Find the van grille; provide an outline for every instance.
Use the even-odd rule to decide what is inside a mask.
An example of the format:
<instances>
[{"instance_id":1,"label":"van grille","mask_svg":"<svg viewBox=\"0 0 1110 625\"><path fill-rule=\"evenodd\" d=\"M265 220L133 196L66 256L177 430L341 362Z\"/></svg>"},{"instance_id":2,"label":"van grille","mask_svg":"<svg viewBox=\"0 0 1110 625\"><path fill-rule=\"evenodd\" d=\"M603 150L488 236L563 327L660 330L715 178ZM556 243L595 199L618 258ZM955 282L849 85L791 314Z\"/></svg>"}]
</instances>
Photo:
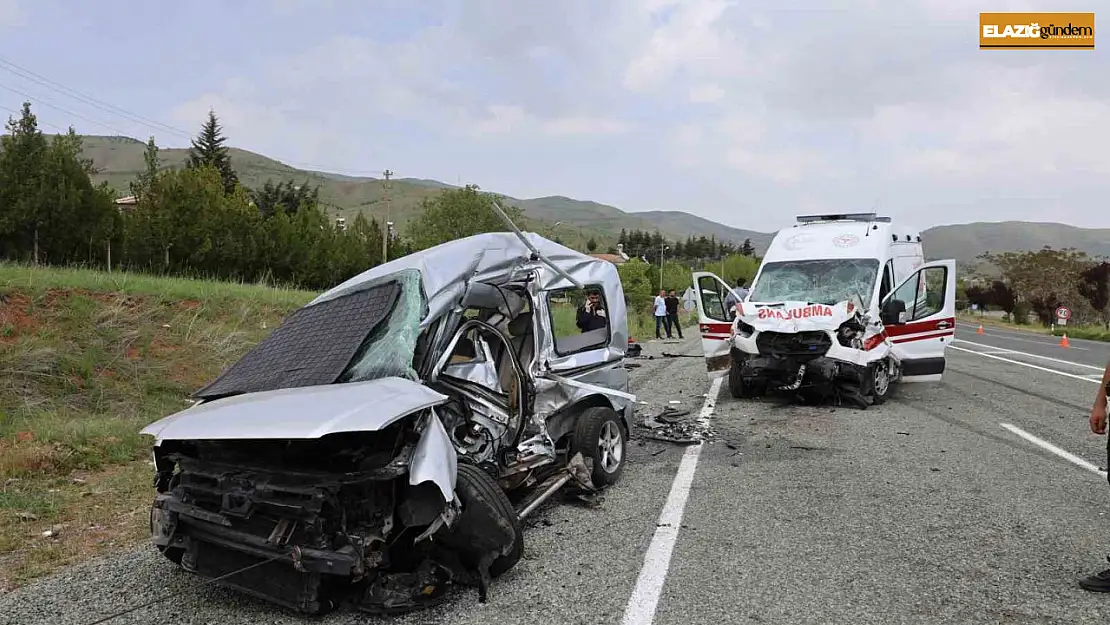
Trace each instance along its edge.
<instances>
[{"instance_id":1,"label":"van grille","mask_svg":"<svg viewBox=\"0 0 1110 625\"><path fill-rule=\"evenodd\" d=\"M797 333L763 332L758 335L756 343L760 354L766 356L820 357L826 354L831 345L831 339L828 333L820 331L806 331Z\"/></svg>"}]
</instances>

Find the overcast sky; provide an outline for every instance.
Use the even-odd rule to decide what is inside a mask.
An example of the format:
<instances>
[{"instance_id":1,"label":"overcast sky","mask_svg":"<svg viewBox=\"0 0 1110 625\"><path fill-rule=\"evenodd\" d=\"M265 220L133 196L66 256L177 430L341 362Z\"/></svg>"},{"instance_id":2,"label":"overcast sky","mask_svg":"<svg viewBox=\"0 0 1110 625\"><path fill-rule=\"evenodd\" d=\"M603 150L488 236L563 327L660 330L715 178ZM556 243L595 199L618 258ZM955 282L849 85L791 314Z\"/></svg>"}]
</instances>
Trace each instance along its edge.
<instances>
[{"instance_id":1,"label":"overcast sky","mask_svg":"<svg viewBox=\"0 0 1110 625\"><path fill-rule=\"evenodd\" d=\"M746 2L719 0L169 0L0 0L0 107L15 111L29 94L46 132L72 124L82 133L125 134L171 147L185 146L212 107L221 119L230 143L298 166L379 177L387 167L398 176L469 182L517 197L560 195L612 204L625 210L683 210L738 227L767 231L787 225L798 212L873 210L927 227L937 224L1021 219L1109 228L1110 65L1105 58L1110 39L1090 51L979 51L978 11L1101 11L1103 1L827 0ZM10 64L115 107L95 107L52 83L38 84Z\"/></svg>"}]
</instances>

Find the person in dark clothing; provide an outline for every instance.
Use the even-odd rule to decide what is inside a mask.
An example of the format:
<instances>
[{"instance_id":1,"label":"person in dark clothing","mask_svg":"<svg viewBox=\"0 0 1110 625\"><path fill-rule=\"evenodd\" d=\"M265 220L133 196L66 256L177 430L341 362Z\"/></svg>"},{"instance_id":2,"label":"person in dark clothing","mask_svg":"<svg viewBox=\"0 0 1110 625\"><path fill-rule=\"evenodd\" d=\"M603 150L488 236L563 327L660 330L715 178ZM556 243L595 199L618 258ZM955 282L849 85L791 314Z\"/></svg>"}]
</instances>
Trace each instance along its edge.
<instances>
[{"instance_id":1,"label":"person in dark clothing","mask_svg":"<svg viewBox=\"0 0 1110 625\"><path fill-rule=\"evenodd\" d=\"M678 338L684 338L682 333L681 324L678 311L680 302L676 295L675 290L671 289L665 299L665 303L668 322L673 329L677 330Z\"/></svg>"},{"instance_id":2,"label":"person in dark clothing","mask_svg":"<svg viewBox=\"0 0 1110 625\"><path fill-rule=\"evenodd\" d=\"M1107 409L1107 401L1108 385L1110 385L1110 364L1107 364L1089 417L1089 426L1092 433L1102 435L1106 435L1108 418ZM1079 580L1080 588L1092 592L1110 593L1110 568ZM1108 461L1110 459L1110 440L1107 444ZM1106 560L1110 560L1109 555Z\"/></svg>"},{"instance_id":3,"label":"person in dark clothing","mask_svg":"<svg viewBox=\"0 0 1110 625\"><path fill-rule=\"evenodd\" d=\"M588 292L586 304L578 308L576 324L583 333L607 327L607 314L600 300L600 293L596 290L592 290Z\"/></svg>"}]
</instances>

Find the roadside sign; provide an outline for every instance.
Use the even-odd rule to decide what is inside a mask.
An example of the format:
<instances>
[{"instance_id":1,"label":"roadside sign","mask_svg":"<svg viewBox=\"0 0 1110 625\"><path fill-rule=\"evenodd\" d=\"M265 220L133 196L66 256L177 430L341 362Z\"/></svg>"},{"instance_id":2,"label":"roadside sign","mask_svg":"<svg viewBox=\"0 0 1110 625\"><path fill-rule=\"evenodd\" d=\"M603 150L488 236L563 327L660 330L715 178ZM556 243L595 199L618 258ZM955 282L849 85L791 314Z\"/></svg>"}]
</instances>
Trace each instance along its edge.
<instances>
[{"instance_id":1,"label":"roadside sign","mask_svg":"<svg viewBox=\"0 0 1110 625\"><path fill-rule=\"evenodd\" d=\"M1066 325L1067 321L1071 315L1071 310L1065 306L1061 306L1056 309L1055 314L1057 321L1058 325Z\"/></svg>"}]
</instances>

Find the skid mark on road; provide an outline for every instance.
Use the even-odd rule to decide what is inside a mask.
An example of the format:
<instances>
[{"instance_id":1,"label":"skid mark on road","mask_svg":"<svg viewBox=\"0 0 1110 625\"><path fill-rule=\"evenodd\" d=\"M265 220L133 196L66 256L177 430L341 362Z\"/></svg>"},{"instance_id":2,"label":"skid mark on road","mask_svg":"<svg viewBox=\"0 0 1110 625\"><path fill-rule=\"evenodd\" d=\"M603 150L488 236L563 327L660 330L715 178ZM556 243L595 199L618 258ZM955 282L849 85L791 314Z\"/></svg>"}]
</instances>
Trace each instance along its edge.
<instances>
[{"instance_id":1,"label":"skid mark on road","mask_svg":"<svg viewBox=\"0 0 1110 625\"><path fill-rule=\"evenodd\" d=\"M1091 406L1072 403L1055 396L1039 393L1017 385L1009 384L987 376L983 376L957 368L952 368L951 370L967 377L972 378L993 385L1002 387L1015 392L1041 400L1054 405L1062 405L1070 407L1080 411L1088 411Z\"/></svg>"},{"instance_id":2,"label":"skid mark on road","mask_svg":"<svg viewBox=\"0 0 1110 625\"><path fill-rule=\"evenodd\" d=\"M1023 430L1011 424L1005 423L1000 423L1001 427L1042 448L1072 463L1105 479L1108 473L1093 464Z\"/></svg>"},{"instance_id":3,"label":"skid mark on road","mask_svg":"<svg viewBox=\"0 0 1110 625\"><path fill-rule=\"evenodd\" d=\"M700 454L704 445L700 442L687 448L681 460L671 489L657 523L657 527L644 559L644 563L622 620L622 625L649 625L653 620L670 565L670 561L677 539ZM700 423L707 424L711 416L724 378L718 377L713 380L698 418Z\"/></svg>"}]
</instances>

